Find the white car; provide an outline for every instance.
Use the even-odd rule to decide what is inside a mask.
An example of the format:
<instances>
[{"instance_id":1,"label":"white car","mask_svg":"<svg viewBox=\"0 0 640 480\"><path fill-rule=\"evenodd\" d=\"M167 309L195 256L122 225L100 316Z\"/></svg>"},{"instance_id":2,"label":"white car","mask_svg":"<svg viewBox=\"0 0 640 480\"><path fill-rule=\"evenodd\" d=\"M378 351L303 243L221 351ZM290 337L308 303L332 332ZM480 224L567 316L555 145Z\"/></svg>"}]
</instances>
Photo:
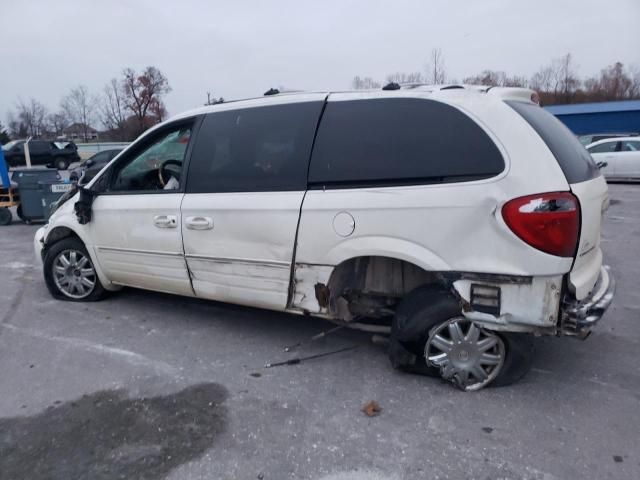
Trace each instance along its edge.
<instances>
[{"instance_id":1,"label":"white car","mask_svg":"<svg viewBox=\"0 0 640 480\"><path fill-rule=\"evenodd\" d=\"M640 180L640 136L631 136L633 137L611 138L602 140L592 143L586 147L596 163L602 166L601 171L607 179L614 180Z\"/></svg>"},{"instance_id":2,"label":"white car","mask_svg":"<svg viewBox=\"0 0 640 480\"><path fill-rule=\"evenodd\" d=\"M600 244L601 217L608 204L607 185L587 151L561 123L531 100L538 96L526 89L448 86L402 88L394 84L382 90L350 92L277 94L255 99L219 104L181 114L147 131L56 212L34 238L37 256L43 259L45 283L55 298L85 302L126 286L320 317L355 328L391 332L389 354L395 368L440 376L467 390L513 382L526 373L532 361L532 335L567 335L585 338L613 299L614 281L609 269L603 266Z\"/></svg>"}]
</instances>

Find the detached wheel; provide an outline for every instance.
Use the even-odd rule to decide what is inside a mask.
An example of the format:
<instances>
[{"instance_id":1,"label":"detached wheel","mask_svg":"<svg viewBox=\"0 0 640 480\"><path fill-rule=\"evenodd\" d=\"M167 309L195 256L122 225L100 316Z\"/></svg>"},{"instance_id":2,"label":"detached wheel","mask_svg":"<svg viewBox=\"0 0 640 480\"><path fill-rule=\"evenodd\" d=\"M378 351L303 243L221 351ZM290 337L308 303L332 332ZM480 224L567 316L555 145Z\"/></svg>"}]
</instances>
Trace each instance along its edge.
<instances>
[{"instance_id":1,"label":"detached wheel","mask_svg":"<svg viewBox=\"0 0 640 480\"><path fill-rule=\"evenodd\" d=\"M425 286L412 291L399 305L392 326L389 356L394 367L414 373L440 377L467 391L474 391L490 385L494 386L507 385L519 380L530 369L533 357L533 347L531 337L525 334L499 333L484 329L461 315L461 309L457 299L449 292L440 288Z\"/></svg>"},{"instance_id":2,"label":"detached wheel","mask_svg":"<svg viewBox=\"0 0 640 480\"><path fill-rule=\"evenodd\" d=\"M55 165L58 170L67 170L68 166L69 166L69 162L65 159L64 159L61 158L56 160Z\"/></svg>"},{"instance_id":3,"label":"detached wheel","mask_svg":"<svg viewBox=\"0 0 640 480\"><path fill-rule=\"evenodd\" d=\"M46 284L51 294L56 298L69 301L95 301L101 299L106 293L100 282L90 257L83 243L75 237L67 237L49 247L44 258L44 275Z\"/></svg>"},{"instance_id":4,"label":"detached wheel","mask_svg":"<svg viewBox=\"0 0 640 480\"><path fill-rule=\"evenodd\" d=\"M4 208L0 208L0 226L3 226L10 225L12 221L12 216L11 212L8 208L2 207Z\"/></svg>"}]
</instances>

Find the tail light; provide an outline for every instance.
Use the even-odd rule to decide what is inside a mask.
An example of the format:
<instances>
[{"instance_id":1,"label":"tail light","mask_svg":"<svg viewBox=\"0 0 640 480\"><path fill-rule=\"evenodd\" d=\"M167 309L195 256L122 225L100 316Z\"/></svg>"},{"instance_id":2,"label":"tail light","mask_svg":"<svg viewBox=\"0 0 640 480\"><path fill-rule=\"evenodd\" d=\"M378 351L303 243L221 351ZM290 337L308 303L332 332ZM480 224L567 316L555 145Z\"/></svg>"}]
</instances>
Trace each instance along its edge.
<instances>
[{"instance_id":1,"label":"tail light","mask_svg":"<svg viewBox=\"0 0 640 480\"><path fill-rule=\"evenodd\" d=\"M580 211L578 199L569 192L552 192L516 198L506 203L502 209L502 215L509 228L521 239L531 246L544 252L563 257L574 257L578 243L580 224Z\"/></svg>"}]
</instances>

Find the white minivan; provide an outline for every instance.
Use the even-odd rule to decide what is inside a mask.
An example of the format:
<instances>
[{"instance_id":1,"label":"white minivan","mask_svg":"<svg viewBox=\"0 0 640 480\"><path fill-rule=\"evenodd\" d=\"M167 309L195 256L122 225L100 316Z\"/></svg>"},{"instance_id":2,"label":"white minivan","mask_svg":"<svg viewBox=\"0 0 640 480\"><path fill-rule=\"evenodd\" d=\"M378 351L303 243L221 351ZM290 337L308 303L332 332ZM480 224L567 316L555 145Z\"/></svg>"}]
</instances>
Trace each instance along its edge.
<instances>
[{"instance_id":1,"label":"white minivan","mask_svg":"<svg viewBox=\"0 0 640 480\"><path fill-rule=\"evenodd\" d=\"M47 287L55 298L76 301L98 300L107 292L127 286L320 317L351 327L390 332L389 355L393 365L404 370L441 376L466 391L513 382L526 373L532 361L532 335L567 335L585 338L613 299L614 283L610 270L603 265L600 244L601 217L608 205L607 185L589 154L568 130L535 102L537 95L528 89L452 86L400 86L393 83L383 89L357 92L274 94L255 99L223 103L184 113L149 130L101 171L91 183L61 205L35 237L36 254L42 259Z\"/></svg>"}]
</instances>

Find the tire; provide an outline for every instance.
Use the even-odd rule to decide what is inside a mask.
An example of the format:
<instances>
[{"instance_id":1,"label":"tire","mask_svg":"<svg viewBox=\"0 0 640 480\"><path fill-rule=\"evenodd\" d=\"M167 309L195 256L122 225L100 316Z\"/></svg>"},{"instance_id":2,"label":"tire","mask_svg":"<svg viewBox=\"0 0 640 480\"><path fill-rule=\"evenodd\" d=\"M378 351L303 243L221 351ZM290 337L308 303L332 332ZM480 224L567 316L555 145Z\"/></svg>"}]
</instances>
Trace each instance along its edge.
<instances>
[{"instance_id":1,"label":"tire","mask_svg":"<svg viewBox=\"0 0 640 480\"><path fill-rule=\"evenodd\" d=\"M442 288L430 286L424 286L416 289L407 295L398 306L393 320L389 348L390 361L395 368L412 373L437 377L443 377L444 368L439 368L427 361L426 356L436 334L449 323L468 324L470 329L472 325L479 330L484 338L498 338L496 346L495 357L501 357L501 362L492 369L487 367L491 371L487 382L462 389L474 390L487 386L504 386L514 383L525 375L531 367L534 352L531 335L489 331L479 328L461 316L461 307L458 300L449 292ZM462 388L461 384L456 379L453 383Z\"/></svg>"},{"instance_id":2,"label":"tire","mask_svg":"<svg viewBox=\"0 0 640 480\"><path fill-rule=\"evenodd\" d=\"M4 208L0 208L0 226L6 226L11 224L12 220L12 215L11 211L7 208L3 207Z\"/></svg>"},{"instance_id":3,"label":"tire","mask_svg":"<svg viewBox=\"0 0 640 480\"><path fill-rule=\"evenodd\" d=\"M69 161L63 158L60 158L55 161L55 165L58 170L67 170L68 166L69 167Z\"/></svg>"},{"instance_id":4,"label":"tire","mask_svg":"<svg viewBox=\"0 0 640 480\"><path fill-rule=\"evenodd\" d=\"M67 237L51 245L46 251L44 257L44 278L48 289L53 297L62 300L79 302L84 301L96 301L105 297L106 291L101 284L89 255L83 243L76 237ZM83 281L83 277L89 283L93 283L93 287L89 287ZM67 269L67 273L61 273L59 268ZM65 258L69 266L65 267L65 263L61 257ZM89 269L93 270L93 274L88 273Z\"/></svg>"}]
</instances>

